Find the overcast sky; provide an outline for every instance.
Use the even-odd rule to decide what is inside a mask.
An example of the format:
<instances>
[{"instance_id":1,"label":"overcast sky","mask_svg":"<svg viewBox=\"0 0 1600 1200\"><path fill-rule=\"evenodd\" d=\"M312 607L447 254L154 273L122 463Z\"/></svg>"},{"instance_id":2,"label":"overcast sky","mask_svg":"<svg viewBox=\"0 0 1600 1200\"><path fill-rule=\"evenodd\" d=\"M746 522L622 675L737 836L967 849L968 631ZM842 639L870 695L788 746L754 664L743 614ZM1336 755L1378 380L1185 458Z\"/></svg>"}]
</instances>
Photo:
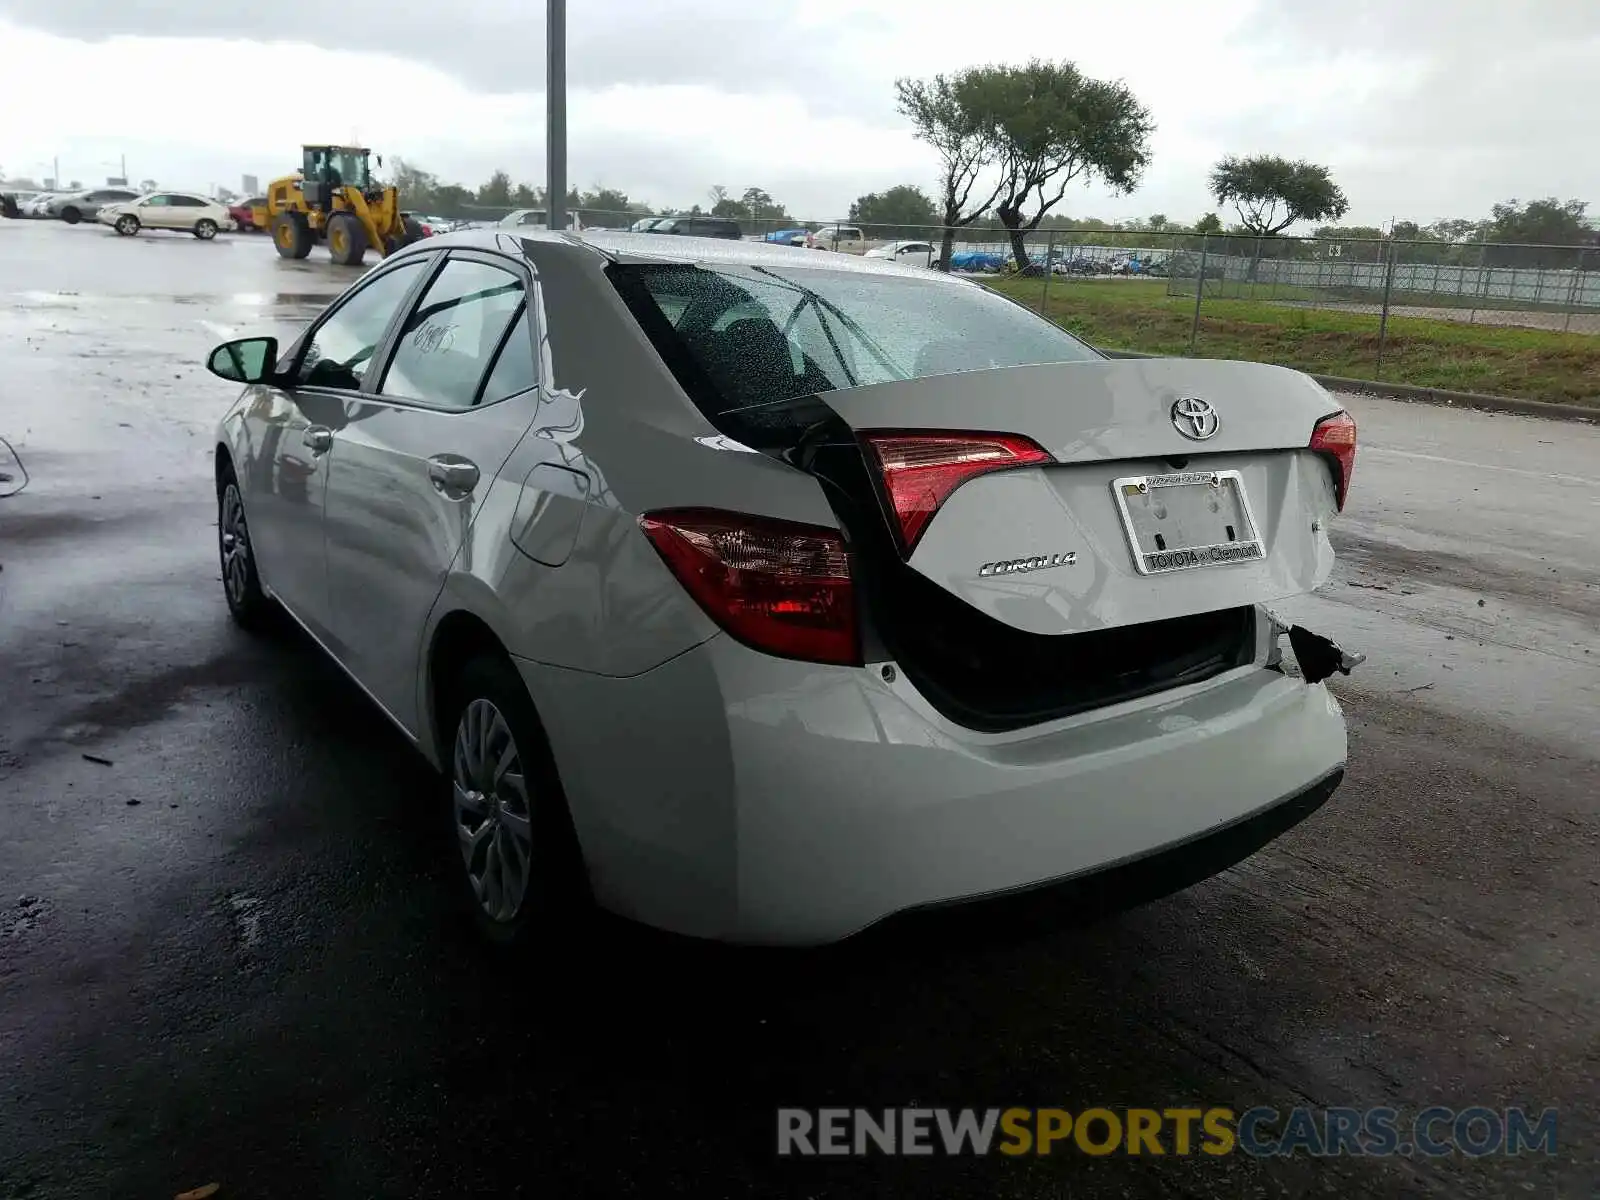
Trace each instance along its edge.
<instances>
[{"instance_id":1,"label":"overcast sky","mask_svg":"<svg viewBox=\"0 0 1600 1200\"><path fill-rule=\"evenodd\" d=\"M1600 129L1593 104L1600 51L1600 1L1564 0L1121 0L1118 4L1017 0L1002 7L926 0L569 0L569 181L581 188L603 183L656 206L705 204L710 186L763 186L799 217L842 216L856 195L909 181L933 190L935 162L894 112L893 79L1034 56L1070 59L1089 74L1126 80L1158 123L1152 167L1132 197L1074 187L1058 212L1121 220L1159 212L1186 222L1215 207L1205 192L1206 169L1223 153L1276 153L1328 164L1351 200L1350 223L1483 215L1496 200L1553 195L1591 200L1600 214ZM543 172L543 6L531 0L453 0L449 3L175 0L149 6L98 0L0 0L0 172L41 177L58 156L63 178L99 181L126 155L128 174L176 187L238 186L243 172L266 178L294 169L301 141L355 139L459 182L476 184L497 167L537 184Z\"/></svg>"}]
</instances>

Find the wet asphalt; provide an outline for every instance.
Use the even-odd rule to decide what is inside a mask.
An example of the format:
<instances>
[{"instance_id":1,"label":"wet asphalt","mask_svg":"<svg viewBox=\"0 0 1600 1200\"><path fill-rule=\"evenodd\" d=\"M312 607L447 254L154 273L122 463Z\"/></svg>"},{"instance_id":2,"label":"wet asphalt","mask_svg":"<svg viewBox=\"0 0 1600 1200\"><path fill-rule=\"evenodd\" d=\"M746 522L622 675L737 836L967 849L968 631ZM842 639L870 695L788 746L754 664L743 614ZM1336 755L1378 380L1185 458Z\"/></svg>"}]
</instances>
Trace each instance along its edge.
<instances>
[{"instance_id":1,"label":"wet asphalt","mask_svg":"<svg viewBox=\"0 0 1600 1200\"><path fill-rule=\"evenodd\" d=\"M950 929L854 952L779 954L711 949L604 921L574 950L500 963L481 954L449 905L434 780L378 714L301 639L254 640L229 624L216 573L210 431L231 393L200 366L213 342L250 331L291 332L354 276L324 263L283 264L263 237L194 238L0 221L0 434L19 451L31 482L0 504L0 1197L166 1197L215 1180L223 1196L1014 1196L1595 1195L1600 1176L1600 601L1600 428L1348 397L1363 432L1352 506L1336 528L1341 564L1329 585L1283 612L1371 656L1338 690L1352 727L1348 781L1326 808L1242 865L1188 891L1087 928ZM775 1106L1012 1105L1491 1107L1559 1108L1558 1152L1514 1158L1124 1158L777 1160Z\"/></svg>"}]
</instances>

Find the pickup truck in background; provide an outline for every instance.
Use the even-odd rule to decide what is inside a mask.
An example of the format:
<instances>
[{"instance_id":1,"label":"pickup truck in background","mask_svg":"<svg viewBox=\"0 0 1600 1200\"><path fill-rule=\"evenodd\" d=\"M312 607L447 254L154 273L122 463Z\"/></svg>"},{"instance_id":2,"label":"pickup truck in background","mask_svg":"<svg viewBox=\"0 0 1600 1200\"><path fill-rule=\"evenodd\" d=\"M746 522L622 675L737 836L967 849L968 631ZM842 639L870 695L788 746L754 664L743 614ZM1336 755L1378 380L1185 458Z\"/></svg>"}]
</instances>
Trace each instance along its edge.
<instances>
[{"instance_id":1,"label":"pickup truck in background","mask_svg":"<svg viewBox=\"0 0 1600 1200\"><path fill-rule=\"evenodd\" d=\"M810 243L817 249L864 255L868 249L872 248L878 243L868 241L861 228L847 225L828 225L816 230Z\"/></svg>"}]
</instances>

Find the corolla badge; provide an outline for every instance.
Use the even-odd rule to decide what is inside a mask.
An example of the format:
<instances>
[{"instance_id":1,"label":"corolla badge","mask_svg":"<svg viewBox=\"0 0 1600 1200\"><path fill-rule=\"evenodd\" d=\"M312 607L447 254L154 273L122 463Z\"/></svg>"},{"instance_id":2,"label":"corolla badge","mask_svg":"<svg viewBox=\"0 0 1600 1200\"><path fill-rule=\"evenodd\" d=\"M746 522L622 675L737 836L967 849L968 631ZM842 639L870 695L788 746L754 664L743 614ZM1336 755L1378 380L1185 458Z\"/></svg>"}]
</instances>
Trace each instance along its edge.
<instances>
[{"instance_id":1,"label":"corolla badge","mask_svg":"<svg viewBox=\"0 0 1600 1200\"><path fill-rule=\"evenodd\" d=\"M1179 433L1192 440L1205 440L1215 435L1220 427L1220 419L1214 408L1206 401L1196 396L1183 396L1176 400L1171 407L1170 416L1172 423Z\"/></svg>"},{"instance_id":2,"label":"corolla badge","mask_svg":"<svg viewBox=\"0 0 1600 1200\"><path fill-rule=\"evenodd\" d=\"M978 572L979 577L989 577L1014 574L1074 565L1077 558L1076 552L1065 552L1014 559L988 562L981 565Z\"/></svg>"}]
</instances>

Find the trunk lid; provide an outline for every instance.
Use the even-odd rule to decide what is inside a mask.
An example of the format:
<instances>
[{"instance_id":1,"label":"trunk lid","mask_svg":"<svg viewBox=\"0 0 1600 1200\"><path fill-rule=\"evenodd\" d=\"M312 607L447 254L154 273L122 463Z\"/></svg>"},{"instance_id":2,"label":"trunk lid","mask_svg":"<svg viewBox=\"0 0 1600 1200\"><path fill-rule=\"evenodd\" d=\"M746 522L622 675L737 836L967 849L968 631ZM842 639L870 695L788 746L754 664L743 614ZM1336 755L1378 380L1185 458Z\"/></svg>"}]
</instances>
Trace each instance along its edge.
<instances>
[{"instance_id":1,"label":"trunk lid","mask_svg":"<svg viewBox=\"0 0 1600 1200\"><path fill-rule=\"evenodd\" d=\"M825 393L821 398L858 436L874 431L993 432L1029 437L1055 459L1054 463L1000 470L966 480L945 499L911 550L908 567L986 615L1018 631L1047 635L1087 632L1275 601L1312 590L1325 581L1333 563L1326 523L1336 510L1333 478L1323 457L1307 449L1316 422L1340 409L1318 384L1296 371L1254 363L1187 360L1122 360L1003 368L890 382Z\"/></svg>"}]
</instances>

